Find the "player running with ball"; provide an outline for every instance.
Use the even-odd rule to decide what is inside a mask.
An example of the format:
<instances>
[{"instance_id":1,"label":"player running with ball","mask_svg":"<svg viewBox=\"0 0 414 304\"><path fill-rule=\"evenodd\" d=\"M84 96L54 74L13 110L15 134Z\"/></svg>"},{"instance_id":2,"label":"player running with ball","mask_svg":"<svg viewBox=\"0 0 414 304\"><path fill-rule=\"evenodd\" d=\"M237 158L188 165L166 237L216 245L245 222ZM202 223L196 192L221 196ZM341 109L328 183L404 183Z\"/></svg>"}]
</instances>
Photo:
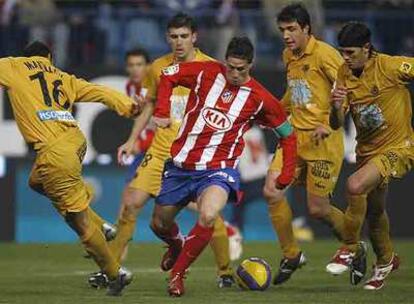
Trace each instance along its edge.
<instances>
[{"instance_id":1,"label":"player running with ball","mask_svg":"<svg viewBox=\"0 0 414 304\"><path fill-rule=\"evenodd\" d=\"M156 200L151 226L156 235L170 246L180 251L174 262L170 275L168 291L171 296L181 296L184 292L183 280L186 271L201 253L212 237L214 223L227 201L237 202L239 190L239 174L236 169L240 155L244 147L243 134L255 123L272 128L278 134L283 151L284 163L281 173L274 186L282 190L293 180L296 162L296 137L278 100L249 75L252 65L254 48L249 39L244 37L237 37L232 39L227 48L225 65L217 62L196 62L175 64L163 70L158 90L158 98L154 118L159 127L167 127L171 124L170 115L171 106L170 98L174 88L183 85L191 90L183 121L171 149L171 160L166 163L160 192ZM179 236L181 234L174 218L189 201L197 201L200 217L184 242Z\"/></svg>"}]
</instances>

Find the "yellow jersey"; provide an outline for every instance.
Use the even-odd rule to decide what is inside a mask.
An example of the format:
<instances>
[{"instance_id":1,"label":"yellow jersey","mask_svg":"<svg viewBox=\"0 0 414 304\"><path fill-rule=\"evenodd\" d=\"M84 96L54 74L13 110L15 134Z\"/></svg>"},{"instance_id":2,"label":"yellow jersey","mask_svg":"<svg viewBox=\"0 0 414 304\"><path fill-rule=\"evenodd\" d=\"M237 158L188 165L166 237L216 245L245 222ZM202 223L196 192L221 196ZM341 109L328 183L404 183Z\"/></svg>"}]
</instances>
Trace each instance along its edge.
<instances>
[{"instance_id":1,"label":"yellow jersey","mask_svg":"<svg viewBox=\"0 0 414 304\"><path fill-rule=\"evenodd\" d=\"M131 112L133 101L125 95L114 90L79 79L56 68L48 58L34 56L32 57L10 57L0 59L0 83L7 91L10 99L16 122L26 142L34 145L34 149L38 150L70 128L78 128L78 125L72 114L73 102L102 102L122 115L129 116Z\"/></svg>"},{"instance_id":2,"label":"yellow jersey","mask_svg":"<svg viewBox=\"0 0 414 304\"><path fill-rule=\"evenodd\" d=\"M285 94L281 100L287 112L291 114L291 124L298 130L312 130L319 125L323 125L329 128L330 101L330 96L333 85L337 77L337 72L339 68L343 63L343 59L337 51L328 44L318 40L311 36L303 54L299 57L295 56L290 49L285 49L283 55L283 60L287 70L287 89Z\"/></svg>"},{"instance_id":3,"label":"yellow jersey","mask_svg":"<svg viewBox=\"0 0 414 304\"><path fill-rule=\"evenodd\" d=\"M170 149L172 144L175 139L182 121L190 92L190 89L178 85L173 91L170 102L171 102L171 125L167 128L158 128L156 132L150 148L152 154L162 158L167 158L170 154ZM151 66L150 71L143 82L143 87L147 89L147 96L150 98L155 100L157 95L157 89L160 79L161 74L163 69L175 63L174 54L170 53L159 58L154 61ZM215 59L205 54L198 49L194 49L196 53L194 61L211 61Z\"/></svg>"},{"instance_id":4,"label":"yellow jersey","mask_svg":"<svg viewBox=\"0 0 414 304\"><path fill-rule=\"evenodd\" d=\"M346 64L342 65L338 72L337 86L346 87L348 91L345 109L350 111L357 130L357 143L356 152L359 157L365 157L392 149L406 147L413 143L413 130L411 124L412 110L410 93L406 86L414 77L414 58L399 56L391 56L374 52L366 64L360 77L354 76Z\"/></svg>"}]
</instances>

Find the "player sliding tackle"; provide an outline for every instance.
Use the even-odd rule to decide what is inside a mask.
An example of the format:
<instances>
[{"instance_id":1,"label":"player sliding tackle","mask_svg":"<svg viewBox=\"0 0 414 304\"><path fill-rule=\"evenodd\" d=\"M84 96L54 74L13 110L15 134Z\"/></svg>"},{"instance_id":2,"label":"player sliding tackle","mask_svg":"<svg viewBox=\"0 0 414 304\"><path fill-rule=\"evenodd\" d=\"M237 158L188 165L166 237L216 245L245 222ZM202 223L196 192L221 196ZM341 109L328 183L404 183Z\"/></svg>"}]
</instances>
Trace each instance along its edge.
<instances>
[{"instance_id":1,"label":"player sliding tackle","mask_svg":"<svg viewBox=\"0 0 414 304\"><path fill-rule=\"evenodd\" d=\"M158 102L155 109L154 120L159 127L168 127L170 123L170 97L175 86L185 86L191 90L182 125L171 148L172 159L166 163L160 192L156 200L151 226L156 235L170 246L176 248L180 251L171 270L168 291L171 296L181 296L184 292L183 278L187 269L201 253L212 237L214 223L227 201L237 202L239 190L239 175L236 169L240 155L244 146L243 135L255 122L273 129L278 134L283 151L284 164L280 176L276 179L275 187L282 189L293 180L296 162L296 138L279 101L250 76L253 58L253 46L247 37L237 37L232 39L227 48L225 65L217 62L197 62L176 64L163 70L158 91ZM183 244L174 218L189 201L197 201L200 217Z\"/></svg>"},{"instance_id":2,"label":"player sliding tackle","mask_svg":"<svg viewBox=\"0 0 414 304\"><path fill-rule=\"evenodd\" d=\"M106 273L109 278L108 295L120 295L123 288L131 282L132 276L130 272L120 267L119 263L112 256L100 227L94 221L104 222L89 206L93 194L91 190L82 179L82 161L86 151L86 142L72 114L72 109L75 102L101 102L116 111L121 115L128 116L136 114L137 107L134 101L122 94L108 88L90 83L62 71L52 65L52 55L48 47L40 42L35 42L26 47L23 53L25 57L12 57L0 59L0 85L7 89L17 124L26 142L32 145L37 154L29 182L31 188L50 199L57 210L63 217L68 224L78 235L85 249L93 258L102 271Z\"/></svg>"},{"instance_id":3,"label":"player sliding tackle","mask_svg":"<svg viewBox=\"0 0 414 304\"><path fill-rule=\"evenodd\" d=\"M385 207L388 184L391 178L401 178L412 168L414 157L414 138L411 123L412 113L410 93L405 85L414 78L414 58L381 54L375 51L371 43L371 32L363 23L350 22L343 27L338 35L338 45L345 62L339 69L336 87L332 93L331 127L338 128L343 125L345 113L349 110L357 129L357 170L347 179L346 190L348 205L344 219L343 247L338 250L327 269L330 273L339 274L338 270L351 269L351 284L358 284L366 273L366 252L359 244L361 229L366 217L370 239L377 258L372 277L363 285L365 290L377 290L383 287L385 278L399 266L399 258L394 252L389 233L389 222Z\"/></svg>"}]
</instances>

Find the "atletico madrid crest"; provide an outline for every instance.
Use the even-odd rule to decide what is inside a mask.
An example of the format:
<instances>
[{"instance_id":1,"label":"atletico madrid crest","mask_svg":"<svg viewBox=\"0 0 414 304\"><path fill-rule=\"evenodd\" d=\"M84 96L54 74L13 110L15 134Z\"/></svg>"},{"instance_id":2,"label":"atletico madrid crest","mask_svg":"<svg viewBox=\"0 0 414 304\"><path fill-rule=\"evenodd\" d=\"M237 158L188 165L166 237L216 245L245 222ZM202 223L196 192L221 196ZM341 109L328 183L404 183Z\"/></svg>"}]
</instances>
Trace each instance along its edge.
<instances>
[{"instance_id":1,"label":"atletico madrid crest","mask_svg":"<svg viewBox=\"0 0 414 304\"><path fill-rule=\"evenodd\" d=\"M232 100L233 99L233 95L231 91L227 90L225 90L221 96L222 101L225 103L230 103Z\"/></svg>"}]
</instances>

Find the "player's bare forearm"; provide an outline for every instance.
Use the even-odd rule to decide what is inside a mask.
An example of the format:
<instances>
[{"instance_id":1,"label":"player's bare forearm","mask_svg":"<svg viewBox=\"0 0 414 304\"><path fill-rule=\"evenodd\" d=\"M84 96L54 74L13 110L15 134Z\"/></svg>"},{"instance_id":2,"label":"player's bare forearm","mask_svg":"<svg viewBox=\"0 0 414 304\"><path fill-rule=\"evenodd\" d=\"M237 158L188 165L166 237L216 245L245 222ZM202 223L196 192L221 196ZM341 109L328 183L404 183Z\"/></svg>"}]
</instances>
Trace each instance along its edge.
<instances>
[{"instance_id":1,"label":"player's bare forearm","mask_svg":"<svg viewBox=\"0 0 414 304\"><path fill-rule=\"evenodd\" d=\"M344 112L342 108L338 108L337 106L333 105L331 108L331 110L329 120L330 125L332 129L336 130L340 128L344 125L345 117L345 116Z\"/></svg>"},{"instance_id":2,"label":"player's bare forearm","mask_svg":"<svg viewBox=\"0 0 414 304\"><path fill-rule=\"evenodd\" d=\"M348 95L348 91L345 86L336 85L334 89L332 90L331 95L331 108L329 120L330 120L330 125L332 129L336 130L342 127L344 124L345 118L344 120L345 113L344 102L346 101L347 93Z\"/></svg>"}]
</instances>

